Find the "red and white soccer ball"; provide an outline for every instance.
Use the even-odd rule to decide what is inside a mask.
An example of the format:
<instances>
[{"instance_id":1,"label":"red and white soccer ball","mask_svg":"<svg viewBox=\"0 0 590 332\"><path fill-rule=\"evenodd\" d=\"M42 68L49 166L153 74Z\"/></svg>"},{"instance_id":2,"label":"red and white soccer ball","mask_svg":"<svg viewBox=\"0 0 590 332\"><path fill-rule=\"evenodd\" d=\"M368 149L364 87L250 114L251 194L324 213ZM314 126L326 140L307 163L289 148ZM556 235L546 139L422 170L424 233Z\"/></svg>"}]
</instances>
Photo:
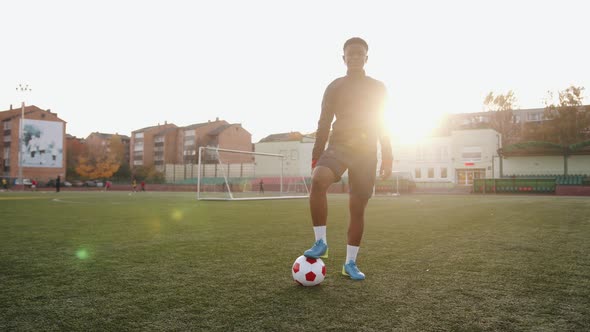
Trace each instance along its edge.
<instances>
[{"instance_id":1,"label":"red and white soccer ball","mask_svg":"<svg viewBox=\"0 0 590 332\"><path fill-rule=\"evenodd\" d=\"M295 281L299 284L303 286L314 286L320 284L324 280L326 273L326 267L322 259L318 258L319 259L310 258L303 256L299 256L295 261L292 268L292 274Z\"/></svg>"}]
</instances>

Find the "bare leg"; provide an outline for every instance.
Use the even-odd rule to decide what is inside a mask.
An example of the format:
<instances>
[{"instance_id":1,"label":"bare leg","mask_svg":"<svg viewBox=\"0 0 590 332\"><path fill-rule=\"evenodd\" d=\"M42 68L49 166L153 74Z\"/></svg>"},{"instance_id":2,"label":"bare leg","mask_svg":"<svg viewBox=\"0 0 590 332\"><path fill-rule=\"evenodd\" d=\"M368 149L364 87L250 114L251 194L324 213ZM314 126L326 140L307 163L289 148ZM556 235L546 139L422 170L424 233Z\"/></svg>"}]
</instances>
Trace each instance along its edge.
<instances>
[{"instance_id":1,"label":"bare leg","mask_svg":"<svg viewBox=\"0 0 590 332\"><path fill-rule=\"evenodd\" d=\"M359 197L355 195L349 195L349 203L350 219L348 231L348 244L352 246L360 246L362 238L364 227L364 215L368 200L364 198Z\"/></svg>"},{"instance_id":2,"label":"bare leg","mask_svg":"<svg viewBox=\"0 0 590 332\"><path fill-rule=\"evenodd\" d=\"M314 226L325 226L327 222L328 209L327 200L327 191L330 185L335 181L336 177L330 168L318 166L314 170L312 176L312 181L310 197L310 208L312 220Z\"/></svg>"}]
</instances>

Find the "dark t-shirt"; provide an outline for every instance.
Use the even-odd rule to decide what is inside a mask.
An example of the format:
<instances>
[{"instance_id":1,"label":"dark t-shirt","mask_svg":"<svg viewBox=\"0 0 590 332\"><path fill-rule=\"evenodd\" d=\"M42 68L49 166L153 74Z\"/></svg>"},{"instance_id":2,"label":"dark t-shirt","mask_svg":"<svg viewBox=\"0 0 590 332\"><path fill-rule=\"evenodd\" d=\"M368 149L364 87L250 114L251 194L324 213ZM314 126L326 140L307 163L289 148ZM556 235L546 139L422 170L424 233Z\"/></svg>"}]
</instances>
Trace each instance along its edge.
<instances>
[{"instance_id":1,"label":"dark t-shirt","mask_svg":"<svg viewBox=\"0 0 590 332\"><path fill-rule=\"evenodd\" d=\"M323 97L321 114L319 119L315 145L313 149L312 158L317 161L324 150L331 128L332 133L329 139L330 145L336 145L347 148L356 153L376 155L377 142L379 138L382 148L383 159L391 160L391 145L383 124L383 113L387 92L383 83L368 76L363 72L349 72L346 76L336 79L327 87ZM335 116L336 120L332 123Z\"/></svg>"}]
</instances>

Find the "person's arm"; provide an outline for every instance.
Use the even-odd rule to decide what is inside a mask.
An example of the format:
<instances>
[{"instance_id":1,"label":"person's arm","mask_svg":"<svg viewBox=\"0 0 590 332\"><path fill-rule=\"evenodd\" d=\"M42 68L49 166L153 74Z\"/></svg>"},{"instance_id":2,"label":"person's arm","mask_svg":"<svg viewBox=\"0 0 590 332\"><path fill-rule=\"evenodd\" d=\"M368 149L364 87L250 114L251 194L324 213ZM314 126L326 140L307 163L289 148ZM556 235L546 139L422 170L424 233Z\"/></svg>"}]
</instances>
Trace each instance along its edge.
<instances>
[{"instance_id":1,"label":"person's arm","mask_svg":"<svg viewBox=\"0 0 590 332\"><path fill-rule=\"evenodd\" d=\"M318 122L318 127L316 133L316 138L312 153L312 168L314 168L317 162L324 150L329 134L333 118L334 118L334 111L332 107L331 99L330 94L331 86L328 86L324 93L321 107L321 111L320 118Z\"/></svg>"},{"instance_id":2,"label":"person's arm","mask_svg":"<svg viewBox=\"0 0 590 332\"><path fill-rule=\"evenodd\" d=\"M380 107L379 132L379 139L381 147L381 161L380 174L381 178L386 179L391 175L392 171L393 157L389 128L385 114L387 111L387 92L385 86L382 86L382 102Z\"/></svg>"}]
</instances>

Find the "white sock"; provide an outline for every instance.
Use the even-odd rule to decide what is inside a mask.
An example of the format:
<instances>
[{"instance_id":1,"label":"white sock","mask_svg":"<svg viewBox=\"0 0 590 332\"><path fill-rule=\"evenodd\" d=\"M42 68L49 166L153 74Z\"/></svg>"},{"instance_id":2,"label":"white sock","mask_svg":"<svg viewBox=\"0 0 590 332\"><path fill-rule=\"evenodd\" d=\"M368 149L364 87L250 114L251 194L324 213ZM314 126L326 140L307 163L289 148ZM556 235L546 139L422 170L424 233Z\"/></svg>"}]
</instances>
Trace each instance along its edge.
<instances>
[{"instance_id":1,"label":"white sock","mask_svg":"<svg viewBox=\"0 0 590 332\"><path fill-rule=\"evenodd\" d=\"M317 242L319 239L323 239L324 243L327 244L326 227L327 226L314 226L313 229L314 229L315 239Z\"/></svg>"},{"instance_id":2,"label":"white sock","mask_svg":"<svg viewBox=\"0 0 590 332\"><path fill-rule=\"evenodd\" d=\"M360 248L359 246L355 246L347 245L347 254L345 264L346 264L351 261L351 260L356 262L357 255Z\"/></svg>"}]
</instances>

